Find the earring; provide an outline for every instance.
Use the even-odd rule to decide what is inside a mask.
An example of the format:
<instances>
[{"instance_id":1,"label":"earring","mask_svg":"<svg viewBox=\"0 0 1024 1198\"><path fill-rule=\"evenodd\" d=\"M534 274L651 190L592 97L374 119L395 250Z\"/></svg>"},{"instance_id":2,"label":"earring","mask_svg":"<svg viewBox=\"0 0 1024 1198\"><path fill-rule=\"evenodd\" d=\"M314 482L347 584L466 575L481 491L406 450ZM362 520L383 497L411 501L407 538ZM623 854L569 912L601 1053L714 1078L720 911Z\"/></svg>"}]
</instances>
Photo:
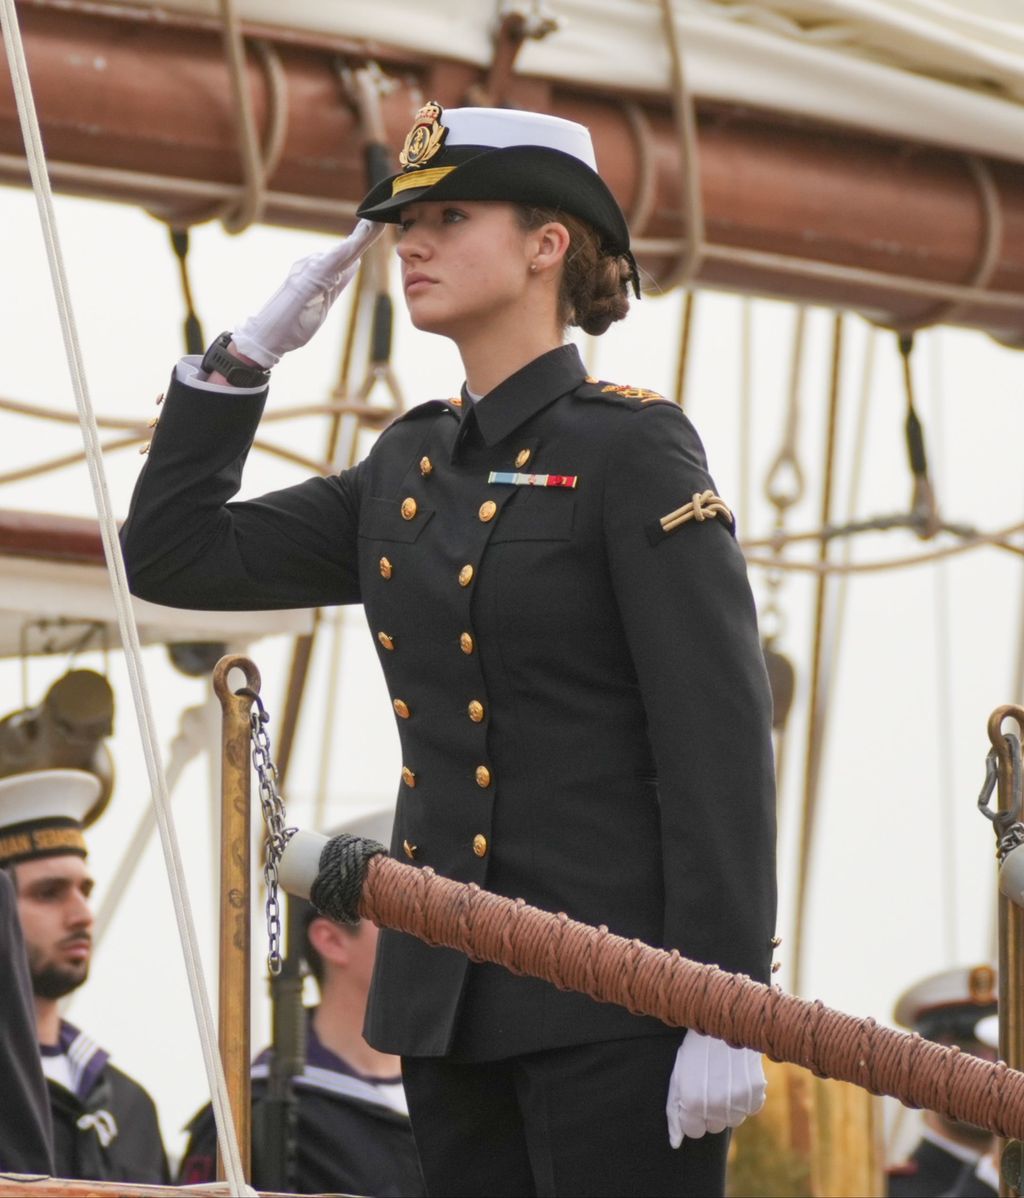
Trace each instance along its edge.
<instances>
[{"instance_id":1,"label":"earring","mask_svg":"<svg viewBox=\"0 0 1024 1198\"><path fill-rule=\"evenodd\" d=\"M538 268L536 263L531 263L529 269L531 273L536 273Z\"/></svg>"}]
</instances>

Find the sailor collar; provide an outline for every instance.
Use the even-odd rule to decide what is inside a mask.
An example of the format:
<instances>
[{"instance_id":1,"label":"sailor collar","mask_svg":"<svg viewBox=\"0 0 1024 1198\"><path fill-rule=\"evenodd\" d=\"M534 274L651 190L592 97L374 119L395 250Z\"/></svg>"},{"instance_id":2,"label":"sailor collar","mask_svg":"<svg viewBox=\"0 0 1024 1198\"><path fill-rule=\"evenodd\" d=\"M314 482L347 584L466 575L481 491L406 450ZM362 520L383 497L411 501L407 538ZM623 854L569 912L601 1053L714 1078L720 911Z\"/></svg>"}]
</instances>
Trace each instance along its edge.
<instances>
[{"instance_id":1,"label":"sailor collar","mask_svg":"<svg viewBox=\"0 0 1024 1198\"><path fill-rule=\"evenodd\" d=\"M466 418L472 412L482 437L488 446L493 446L507 437L521 425L557 399L579 386L585 380L586 372L575 345L567 344L550 351L533 360L473 404L463 387L463 401Z\"/></svg>"}]
</instances>

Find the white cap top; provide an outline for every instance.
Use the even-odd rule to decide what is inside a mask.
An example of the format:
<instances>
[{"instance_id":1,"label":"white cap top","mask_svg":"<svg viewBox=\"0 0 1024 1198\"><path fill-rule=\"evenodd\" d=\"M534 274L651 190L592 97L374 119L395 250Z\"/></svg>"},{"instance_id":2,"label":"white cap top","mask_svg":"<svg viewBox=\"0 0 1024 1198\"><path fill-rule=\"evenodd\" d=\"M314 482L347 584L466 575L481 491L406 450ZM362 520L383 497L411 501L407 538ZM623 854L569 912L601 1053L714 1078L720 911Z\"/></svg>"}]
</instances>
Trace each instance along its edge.
<instances>
[{"instance_id":1,"label":"white cap top","mask_svg":"<svg viewBox=\"0 0 1024 1198\"><path fill-rule=\"evenodd\" d=\"M894 1013L895 1021L903 1026L913 1028L923 1014L938 1008L975 1005L981 1007L997 1002L997 971L990 965L984 964L971 967L958 967L930 975L911 986L897 1000Z\"/></svg>"},{"instance_id":2,"label":"white cap top","mask_svg":"<svg viewBox=\"0 0 1024 1198\"><path fill-rule=\"evenodd\" d=\"M86 771L71 769L52 769L24 773L0 778L0 830L26 823L62 818L80 823L100 796L101 783L95 775Z\"/></svg>"},{"instance_id":3,"label":"white cap top","mask_svg":"<svg viewBox=\"0 0 1024 1198\"><path fill-rule=\"evenodd\" d=\"M581 124L547 114L506 109L467 107L445 109L440 122L448 129L445 146L480 145L495 148L507 148L520 145L546 147L571 155L596 171L596 159L589 130Z\"/></svg>"}]
</instances>

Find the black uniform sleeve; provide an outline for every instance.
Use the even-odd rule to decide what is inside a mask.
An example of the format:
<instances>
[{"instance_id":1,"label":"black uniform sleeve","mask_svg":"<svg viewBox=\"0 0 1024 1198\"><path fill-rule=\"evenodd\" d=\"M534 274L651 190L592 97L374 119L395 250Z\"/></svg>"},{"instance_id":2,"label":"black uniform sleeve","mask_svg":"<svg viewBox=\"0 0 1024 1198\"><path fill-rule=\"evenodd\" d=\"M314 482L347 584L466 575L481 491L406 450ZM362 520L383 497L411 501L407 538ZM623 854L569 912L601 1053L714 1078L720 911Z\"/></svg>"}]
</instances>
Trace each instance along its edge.
<instances>
[{"instance_id":1,"label":"black uniform sleeve","mask_svg":"<svg viewBox=\"0 0 1024 1198\"><path fill-rule=\"evenodd\" d=\"M40 1060L30 981L12 881L7 872L0 867L0 1075L4 1095L0 1103L0 1172L53 1175L52 1130L48 1096Z\"/></svg>"},{"instance_id":2,"label":"black uniform sleeve","mask_svg":"<svg viewBox=\"0 0 1024 1198\"><path fill-rule=\"evenodd\" d=\"M145 464L138 480L121 538L132 593L163 605L204 610L251 610L354 603L360 600L356 547L360 466L330 478L315 478L250 501L229 503L240 487L243 466L253 440L266 395L223 396L189 387L173 380Z\"/></svg>"},{"instance_id":3,"label":"black uniform sleeve","mask_svg":"<svg viewBox=\"0 0 1024 1198\"><path fill-rule=\"evenodd\" d=\"M776 909L774 773L771 738L771 702L744 560L728 523L720 517L686 524L664 535L658 520L713 486L697 432L676 406L661 401L634 410L626 435L618 439L606 472L605 518L612 578L644 702L659 778L665 896L665 943L688 957L768 981Z\"/></svg>"}]
</instances>

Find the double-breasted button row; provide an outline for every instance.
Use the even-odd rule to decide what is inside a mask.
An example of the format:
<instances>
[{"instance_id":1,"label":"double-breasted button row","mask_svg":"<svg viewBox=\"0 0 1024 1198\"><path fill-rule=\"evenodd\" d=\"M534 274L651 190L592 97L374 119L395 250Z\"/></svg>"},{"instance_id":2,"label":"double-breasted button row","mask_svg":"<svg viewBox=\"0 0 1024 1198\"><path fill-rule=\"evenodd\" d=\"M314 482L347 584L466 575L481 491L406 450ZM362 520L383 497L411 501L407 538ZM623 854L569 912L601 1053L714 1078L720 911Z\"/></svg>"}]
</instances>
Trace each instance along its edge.
<instances>
[{"instance_id":1,"label":"double-breasted button row","mask_svg":"<svg viewBox=\"0 0 1024 1198\"><path fill-rule=\"evenodd\" d=\"M472 844L474 854L481 859L488 854L489 845L486 836L478 833L474 836ZM403 839L403 850L407 858L411 860L416 858L418 851L418 846L412 843L407 839Z\"/></svg>"}]
</instances>

